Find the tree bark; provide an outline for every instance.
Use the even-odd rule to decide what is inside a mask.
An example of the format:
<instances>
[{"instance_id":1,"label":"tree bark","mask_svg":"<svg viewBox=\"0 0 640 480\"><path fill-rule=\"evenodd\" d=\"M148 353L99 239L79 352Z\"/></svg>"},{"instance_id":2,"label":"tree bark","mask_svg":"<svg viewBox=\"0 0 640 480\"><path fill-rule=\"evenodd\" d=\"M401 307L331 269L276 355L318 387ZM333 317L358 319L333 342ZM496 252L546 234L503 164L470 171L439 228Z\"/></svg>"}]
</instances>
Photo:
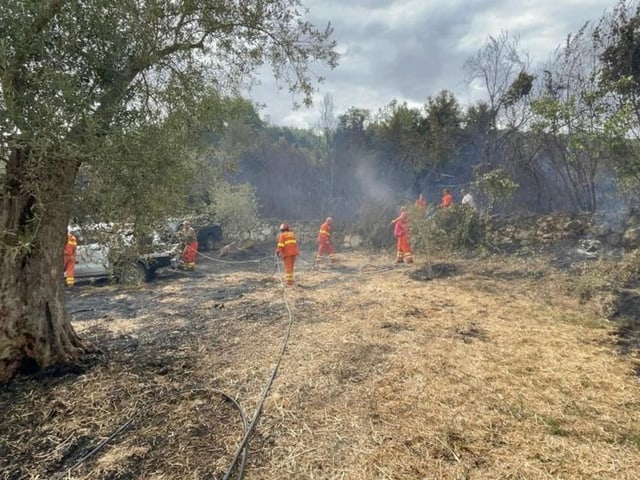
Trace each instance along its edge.
<instances>
[{"instance_id":1,"label":"tree bark","mask_svg":"<svg viewBox=\"0 0 640 480\"><path fill-rule=\"evenodd\" d=\"M66 310L62 263L62 255L71 206L73 186L78 167L77 162L46 157L34 160L28 149L18 148L11 151L0 192L0 383L6 383L23 368L46 368L56 365L67 366L75 363L88 348L74 331Z\"/></svg>"}]
</instances>

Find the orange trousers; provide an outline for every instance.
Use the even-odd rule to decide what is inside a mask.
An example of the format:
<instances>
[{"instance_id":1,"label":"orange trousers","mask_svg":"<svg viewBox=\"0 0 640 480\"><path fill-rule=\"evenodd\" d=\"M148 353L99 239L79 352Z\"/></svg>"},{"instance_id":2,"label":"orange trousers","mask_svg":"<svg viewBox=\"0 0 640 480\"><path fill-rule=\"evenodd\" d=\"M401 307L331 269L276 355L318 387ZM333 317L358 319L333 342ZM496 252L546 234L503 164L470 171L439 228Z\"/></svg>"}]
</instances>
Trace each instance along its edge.
<instances>
[{"instance_id":1,"label":"orange trousers","mask_svg":"<svg viewBox=\"0 0 640 480\"><path fill-rule=\"evenodd\" d=\"M334 249L331 243L327 241L328 242L319 242L319 245L316 258L316 261L319 262L321 261L321 257L325 254L330 256L331 261L335 261L334 254Z\"/></svg>"},{"instance_id":2,"label":"orange trousers","mask_svg":"<svg viewBox=\"0 0 640 480\"><path fill-rule=\"evenodd\" d=\"M287 256L283 257L284 266L285 274L285 283L288 285L294 285L294 267L296 259L295 255L291 256Z\"/></svg>"},{"instance_id":3,"label":"orange trousers","mask_svg":"<svg viewBox=\"0 0 640 480\"><path fill-rule=\"evenodd\" d=\"M403 235L398 237L397 238L397 263L402 263L404 262L409 263L413 263L411 248L408 235Z\"/></svg>"},{"instance_id":4,"label":"orange trousers","mask_svg":"<svg viewBox=\"0 0 640 480\"><path fill-rule=\"evenodd\" d=\"M186 267L190 268L194 268L195 264L198 247L198 242L192 242L187 244L184 249L182 253L182 259Z\"/></svg>"},{"instance_id":5,"label":"orange trousers","mask_svg":"<svg viewBox=\"0 0 640 480\"><path fill-rule=\"evenodd\" d=\"M64 254L64 263L65 281L67 286L73 286L75 282L74 274L75 270L76 256L74 255L68 255Z\"/></svg>"}]
</instances>

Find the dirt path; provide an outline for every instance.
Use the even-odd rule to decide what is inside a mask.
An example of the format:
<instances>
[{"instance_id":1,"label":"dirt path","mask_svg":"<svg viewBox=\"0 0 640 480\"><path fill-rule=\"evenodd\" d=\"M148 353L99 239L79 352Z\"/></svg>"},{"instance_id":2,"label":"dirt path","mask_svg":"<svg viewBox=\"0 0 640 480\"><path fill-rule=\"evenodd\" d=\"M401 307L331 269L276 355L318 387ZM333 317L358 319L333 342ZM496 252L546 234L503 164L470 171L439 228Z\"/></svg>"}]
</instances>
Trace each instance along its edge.
<instances>
[{"instance_id":1,"label":"dirt path","mask_svg":"<svg viewBox=\"0 0 640 480\"><path fill-rule=\"evenodd\" d=\"M640 391L634 354L620 355L612 327L567 293L573 272L557 270L543 258L435 259L410 266L393 266L390 255L361 252L340 255L339 264L315 269L299 260L296 287L283 289L272 260L259 261L271 252L225 258L246 263L220 263L202 258L196 273L165 272L157 281L138 289L82 286L70 294L69 303L77 330L106 350L84 373L56 378L20 379L0 392L4 422L0 432L0 478L135 479L222 478L243 434L238 412L220 391L236 398L248 416L253 415L278 356L285 333L292 322L291 336L250 445L245 479L494 479L499 478L640 479ZM101 441L110 441L80 463Z\"/></svg>"}]
</instances>

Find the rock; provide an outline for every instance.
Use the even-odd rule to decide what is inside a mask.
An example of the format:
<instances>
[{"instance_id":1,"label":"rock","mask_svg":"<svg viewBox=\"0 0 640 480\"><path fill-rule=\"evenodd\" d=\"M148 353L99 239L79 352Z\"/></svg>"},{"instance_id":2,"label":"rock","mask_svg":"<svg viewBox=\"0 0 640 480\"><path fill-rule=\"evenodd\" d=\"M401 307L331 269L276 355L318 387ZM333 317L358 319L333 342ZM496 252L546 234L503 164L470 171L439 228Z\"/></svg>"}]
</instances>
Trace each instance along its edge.
<instances>
[{"instance_id":1,"label":"rock","mask_svg":"<svg viewBox=\"0 0 640 480\"><path fill-rule=\"evenodd\" d=\"M581 220L575 219L569 221L564 224L563 229L566 232L574 235L578 235L583 233L585 226Z\"/></svg>"},{"instance_id":2,"label":"rock","mask_svg":"<svg viewBox=\"0 0 640 480\"><path fill-rule=\"evenodd\" d=\"M532 229L522 229L522 230L515 232L514 237L516 240L523 241L530 241L535 238L535 231Z\"/></svg>"},{"instance_id":3,"label":"rock","mask_svg":"<svg viewBox=\"0 0 640 480\"><path fill-rule=\"evenodd\" d=\"M597 258L600 254L601 246L601 242L597 240L591 239L584 239L580 241L580 248L577 249L577 252L581 255L586 258Z\"/></svg>"},{"instance_id":4,"label":"rock","mask_svg":"<svg viewBox=\"0 0 640 480\"><path fill-rule=\"evenodd\" d=\"M621 240L623 248L634 249L640 247L640 226L635 226L627 229L624 233Z\"/></svg>"},{"instance_id":5,"label":"rock","mask_svg":"<svg viewBox=\"0 0 640 480\"><path fill-rule=\"evenodd\" d=\"M616 232L610 232L606 237L606 243L611 246L618 246L620 245L622 240L622 236L620 233Z\"/></svg>"},{"instance_id":6,"label":"rock","mask_svg":"<svg viewBox=\"0 0 640 480\"><path fill-rule=\"evenodd\" d=\"M345 235L343 245L347 248L355 248L359 247L362 243L362 239L360 235L354 234L352 235Z\"/></svg>"}]
</instances>

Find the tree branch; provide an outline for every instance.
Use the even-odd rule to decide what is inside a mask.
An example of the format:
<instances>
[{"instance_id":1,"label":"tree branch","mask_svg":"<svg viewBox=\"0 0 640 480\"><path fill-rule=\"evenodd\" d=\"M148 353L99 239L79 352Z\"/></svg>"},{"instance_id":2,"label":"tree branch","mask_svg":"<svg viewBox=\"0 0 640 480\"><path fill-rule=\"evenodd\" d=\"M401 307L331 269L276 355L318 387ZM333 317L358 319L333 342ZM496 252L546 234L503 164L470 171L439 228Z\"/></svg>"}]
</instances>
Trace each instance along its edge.
<instances>
[{"instance_id":1,"label":"tree branch","mask_svg":"<svg viewBox=\"0 0 640 480\"><path fill-rule=\"evenodd\" d=\"M34 32L31 36L32 39L41 33L54 18L68 0L51 0L47 8L42 11L35 19L31 27L25 28L25 31ZM7 87L14 85L16 75L20 68L29 60L35 58L38 51L31 49L24 48L17 50L15 57L8 68L3 70L3 86Z\"/></svg>"}]
</instances>

